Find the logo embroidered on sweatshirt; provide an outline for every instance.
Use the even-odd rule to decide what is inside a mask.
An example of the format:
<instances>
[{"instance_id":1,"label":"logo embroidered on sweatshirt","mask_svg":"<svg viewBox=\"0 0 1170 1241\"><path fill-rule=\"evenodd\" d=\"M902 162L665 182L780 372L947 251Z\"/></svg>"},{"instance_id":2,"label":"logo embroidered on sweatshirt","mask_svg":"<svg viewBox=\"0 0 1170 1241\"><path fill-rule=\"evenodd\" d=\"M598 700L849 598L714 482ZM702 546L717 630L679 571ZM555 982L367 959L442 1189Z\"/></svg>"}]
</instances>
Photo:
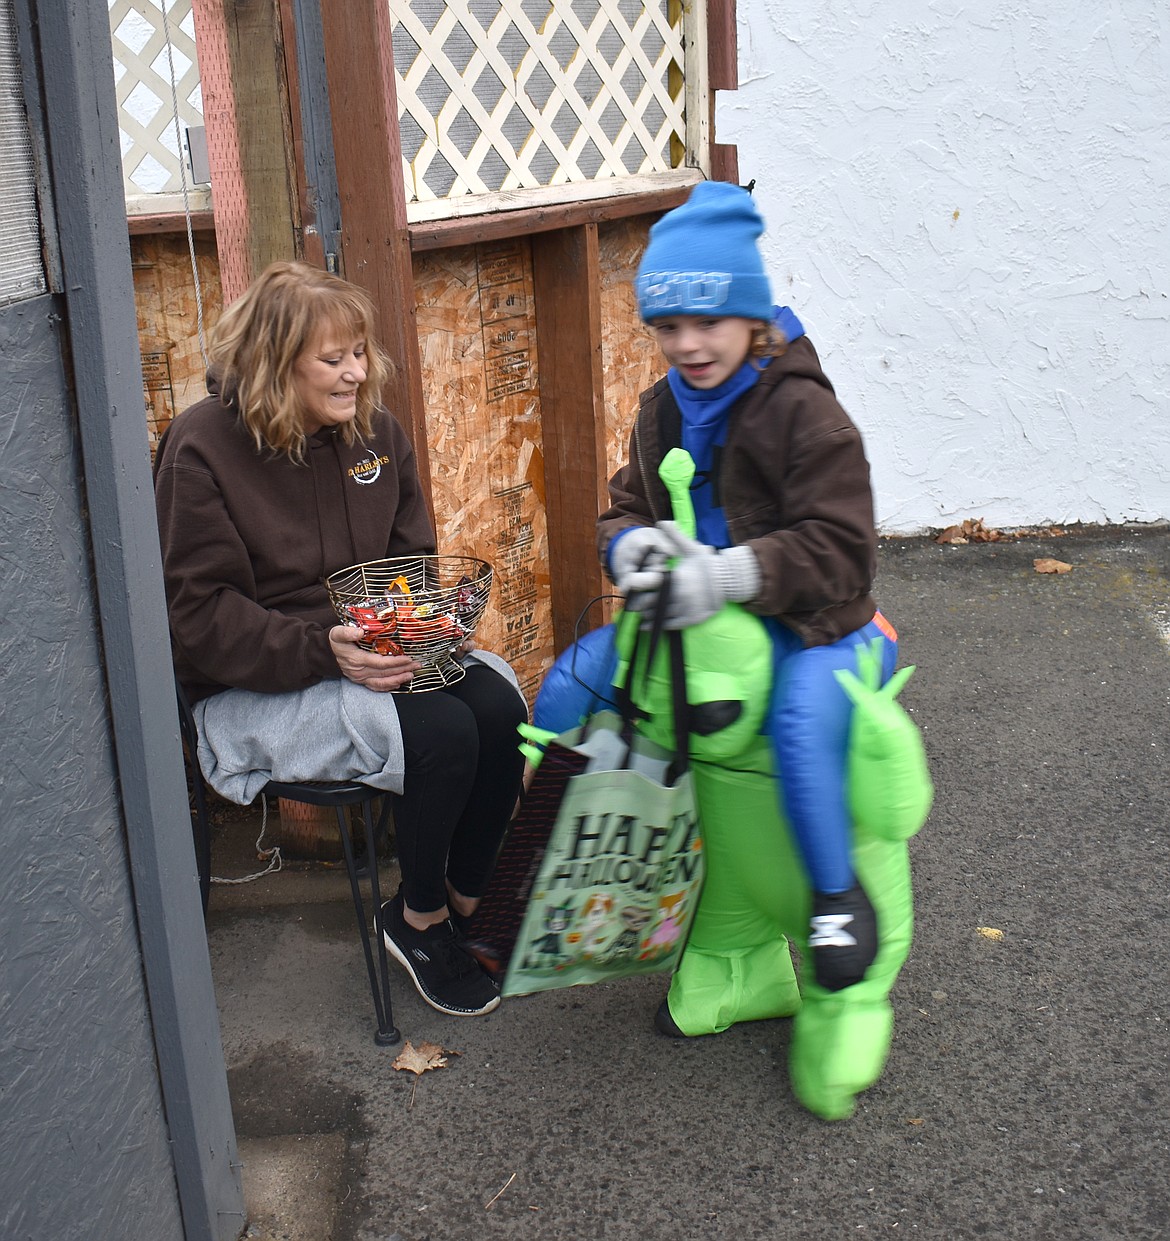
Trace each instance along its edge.
<instances>
[{"instance_id":1,"label":"logo embroidered on sweatshirt","mask_svg":"<svg viewBox=\"0 0 1170 1241\"><path fill-rule=\"evenodd\" d=\"M376 482L380 474L382 466L390 464L390 458L385 455L379 457L372 453L369 458L359 462L348 470L348 474L358 484L370 484Z\"/></svg>"}]
</instances>

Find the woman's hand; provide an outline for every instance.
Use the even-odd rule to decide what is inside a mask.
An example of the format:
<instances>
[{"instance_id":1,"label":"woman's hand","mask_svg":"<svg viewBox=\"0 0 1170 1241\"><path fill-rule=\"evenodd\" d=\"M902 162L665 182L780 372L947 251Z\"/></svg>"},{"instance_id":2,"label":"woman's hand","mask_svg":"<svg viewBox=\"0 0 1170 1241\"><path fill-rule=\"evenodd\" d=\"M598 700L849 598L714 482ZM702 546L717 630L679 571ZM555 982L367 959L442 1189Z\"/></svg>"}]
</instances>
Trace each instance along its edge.
<instances>
[{"instance_id":1,"label":"woman's hand","mask_svg":"<svg viewBox=\"0 0 1170 1241\"><path fill-rule=\"evenodd\" d=\"M387 692L398 689L410 682L413 676L423 666L408 655L380 655L356 645L364 638L361 630L352 626L337 625L329 630L329 639L332 650L343 676L355 683L379 692Z\"/></svg>"}]
</instances>

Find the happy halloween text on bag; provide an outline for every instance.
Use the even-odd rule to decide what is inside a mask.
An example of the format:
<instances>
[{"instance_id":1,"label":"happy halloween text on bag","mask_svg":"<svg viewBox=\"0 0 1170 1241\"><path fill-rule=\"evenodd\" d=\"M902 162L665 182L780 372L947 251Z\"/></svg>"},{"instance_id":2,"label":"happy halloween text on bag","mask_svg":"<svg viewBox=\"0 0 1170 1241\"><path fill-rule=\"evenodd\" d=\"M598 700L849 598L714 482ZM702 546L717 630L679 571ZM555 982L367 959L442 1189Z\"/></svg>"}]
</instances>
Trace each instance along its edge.
<instances>
[{"instance_id":1,"label":"happy halloween text on bag","mask_svg":"<svg viewBox=\"0 0 1170 1241\"><path fill-rule=\"evenodd\" d=\"M704 877L702 848L691 775L685 771L671 784L629 768L620 770L587 770L569 779L528 897L525 915L510 959L504 994L519 994L672 969L685 943ZM653 745L635 738L637 750Z\"/></svg>"}]
</instances>

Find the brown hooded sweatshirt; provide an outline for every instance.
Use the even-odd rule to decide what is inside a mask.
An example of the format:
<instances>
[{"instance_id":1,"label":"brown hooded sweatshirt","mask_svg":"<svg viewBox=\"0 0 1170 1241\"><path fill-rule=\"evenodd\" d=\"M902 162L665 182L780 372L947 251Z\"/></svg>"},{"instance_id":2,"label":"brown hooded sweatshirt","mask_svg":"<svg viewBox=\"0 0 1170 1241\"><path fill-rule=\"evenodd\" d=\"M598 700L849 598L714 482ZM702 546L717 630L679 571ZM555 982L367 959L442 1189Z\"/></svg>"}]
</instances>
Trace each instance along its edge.
<instances>
[{"instance_id":1,"label":"brown hooded sweatshirt","mask_svg":"<svg viewBox=\"0 0 1170 1241\"><path fill-rule=\"evenodd\" d=\"M177 416L161 440L155 463L155 490L175 667L193 702L232 686L266 693L298 690L341 674L328 641L328 629L339 623L322 579L352 564L394 556L434 553L435 539L408 438L396 419L383 409L375 414L373 434L348 446L332 427L308 438L304 465L266 449L258 451L233 407L214 394Z\"/></svg>"},{"instance_id":2,"label":"brown hooded sweatshirt","mask_svg":"<svg viewBox=\"0 0 1170 1241\"><path fill-rule=\"evenodd\" d=\"M715 486L733 544L750 546L760 562L761 584L756 598L744 606L756 614L775 617L796 633L806 647L829 644L869 623L876 611L871 589L876 567L876 537L869 469L859 432L837 400L811 342L802 335L765 368L756 384L731 407ZM643 394L630 444L628 464L615 474L609 485L611 506L598 521L598 547L603 559L611 539L632 525L649 525L671 517L670 496L656 473L665 453L682 442L681 413L665 378Z\"/></svg>"}]
</instances>

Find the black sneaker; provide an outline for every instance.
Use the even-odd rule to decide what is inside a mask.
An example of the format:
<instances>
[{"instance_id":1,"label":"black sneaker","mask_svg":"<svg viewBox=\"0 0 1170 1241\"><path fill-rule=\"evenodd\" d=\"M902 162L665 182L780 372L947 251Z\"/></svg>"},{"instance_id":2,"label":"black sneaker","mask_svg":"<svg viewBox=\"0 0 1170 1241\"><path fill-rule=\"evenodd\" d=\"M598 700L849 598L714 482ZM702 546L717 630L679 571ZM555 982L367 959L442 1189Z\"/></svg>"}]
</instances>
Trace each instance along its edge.
<instances>
[{"instance_id":1,"label":"black sneaker","mask_svg":"<svg viewBox=\"0 0 1170 1241\"><path fill-rule=\"evenodd\" d=\"M424 931L417 930L405 922L401 892L381 908L381 928L387 949L406 969L423 1000L438 1011L458 1016L485 1015L500 1004L499 990L465 948L457 931L450 921L446 920Z\"/></svg>"},{"instance_id":2,"label":"black sneaker","mask_svg":"<svg viewBox=\"0 0 1170 1241\"><path fill-rule=\"evenodd\" d=\"M656 1030L667 1037L679 1039L687 1037L683 1030L676 1023L670 1011L668 999L664 998L656 1012L654 1022Z\"/></svg>"},{"instance_id":3,"label":"black sneaker","mask_svg":"<svg viewBox=\"0 0 1170 1241\"><path fill-rule=\"evenodd\" d=\"M860 982L877 955L877 927L875 911L860 884L855 883L848 891L835 894L814 892L808 944L811 956L815 981L827 990L836 992Z\"/></svg>"}]
</instances>

